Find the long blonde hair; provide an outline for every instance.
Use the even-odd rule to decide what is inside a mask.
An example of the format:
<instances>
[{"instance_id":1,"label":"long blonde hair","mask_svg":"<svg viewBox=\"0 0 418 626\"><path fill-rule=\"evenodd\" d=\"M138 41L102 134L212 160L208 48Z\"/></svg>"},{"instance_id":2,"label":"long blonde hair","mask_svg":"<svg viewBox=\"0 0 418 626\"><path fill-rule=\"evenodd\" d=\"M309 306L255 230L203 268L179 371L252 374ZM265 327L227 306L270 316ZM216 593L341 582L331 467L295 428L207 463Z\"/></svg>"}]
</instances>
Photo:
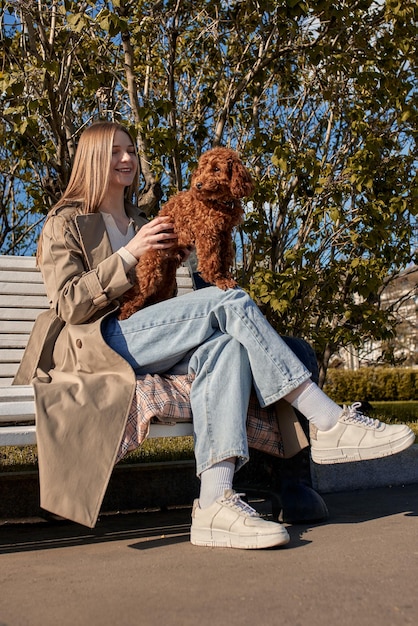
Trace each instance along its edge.
<instances>
[{"instance_id":1,"label":"long blonde hair","mask_svg":"<svg viewBox=\"0 0 418 626\"><path fill-rule=\"evenodd\" d=\"M69 181L67 187L59 201L52 207L51 212L62 206L73 203L79 205L84 213L95 213L104 199L108 186L114 137L117 131L121 131L127 134L136 150L136 145L129 131L120 123L105 121L97 121L85 129L80 136ZM125 199L131 202L138 189L139 174L138 170L131 185L125 189ZM38 242L37 259L40 259L42 244L42 231Z\"/></svg>"},{"instance_id":2,"label":"long blonde hair","mask_svg":"<svg viewBox=\"0 0 418 626\"><path fill-rule=\"evenodd\" d=\"M122 125L114 122L100 121L94 123L81 134L75 156L72 171L68 185L62 197L54 207L57 208L71 202L80 202L85 213L97 212L99 207L105 196L108 185L114 137L117 131L126 132L135 148L135 143L129 131ZM125 191L125 198L132 202L133 195L137 192L138 182L138 173L137 171L134 181Z\"/></svg>"}]
</instances>

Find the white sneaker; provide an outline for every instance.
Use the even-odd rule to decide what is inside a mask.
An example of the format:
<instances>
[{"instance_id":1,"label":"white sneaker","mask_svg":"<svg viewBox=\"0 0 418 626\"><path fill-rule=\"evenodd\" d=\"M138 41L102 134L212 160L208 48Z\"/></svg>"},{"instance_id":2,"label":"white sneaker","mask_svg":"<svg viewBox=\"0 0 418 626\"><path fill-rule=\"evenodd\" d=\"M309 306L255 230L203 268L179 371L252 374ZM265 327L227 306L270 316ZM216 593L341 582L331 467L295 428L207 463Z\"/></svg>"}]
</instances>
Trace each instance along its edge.
<instances>
[{"instance_id":1,"label":"white sneaker","mask_svg":"<svg viewBox=\"0 0 418 626\"><path fill-rule=\"evenodd\" d=\"M258 549L287 544L289 540L288 532L281 524L262 519L257 512L240 498L241 494L236 493L231 489L226 489L223 496L217 500L210 506L204 509L200 508L198 499L194 502L192 514L191 539L192 544L201 546L228 547L246 549Z\"/></svg>"},{"instance_id":2,"label":"white sneaker","mask_svg":"<svg viewBox=\"0 0 418 626\"><path fill-rule=\"evenodd\" d=\"M404 424L389 425L363 415L359 410L361 404L357 402L350 406L344 406L343 412L336 425L328 431L320 431L311 425L310 431L312 460L319 464L332 464L365 460L379 458L395 454L414 444L415 436L412 430Z\"/></svg>"}]
</instances>

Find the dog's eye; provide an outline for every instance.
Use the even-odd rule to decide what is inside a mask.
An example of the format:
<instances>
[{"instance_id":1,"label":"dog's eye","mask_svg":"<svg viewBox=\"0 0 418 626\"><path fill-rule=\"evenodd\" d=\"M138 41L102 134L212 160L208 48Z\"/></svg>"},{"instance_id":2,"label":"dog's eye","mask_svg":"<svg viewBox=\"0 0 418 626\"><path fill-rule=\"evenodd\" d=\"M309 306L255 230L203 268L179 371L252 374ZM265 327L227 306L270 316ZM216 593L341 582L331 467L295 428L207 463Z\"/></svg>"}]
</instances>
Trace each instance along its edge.
<instances>
[{"instance_id":1,"label":"dog's eye","mask_svg":"<svg viewBox=\"0 0 418 626\"><path fill-rule=\"evenodd\" d=\"M218 166L214 166L213 171L218 172L220 171L220 168Z\"/></svg>"}]
</instances>

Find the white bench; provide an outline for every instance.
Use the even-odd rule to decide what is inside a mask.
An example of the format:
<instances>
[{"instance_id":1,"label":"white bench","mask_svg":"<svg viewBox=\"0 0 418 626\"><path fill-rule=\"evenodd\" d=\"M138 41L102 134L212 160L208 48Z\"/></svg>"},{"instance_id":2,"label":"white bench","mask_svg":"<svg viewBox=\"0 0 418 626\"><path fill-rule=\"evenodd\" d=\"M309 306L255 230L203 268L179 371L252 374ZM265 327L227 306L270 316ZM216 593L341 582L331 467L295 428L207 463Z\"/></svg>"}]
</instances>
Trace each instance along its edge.
<instances>
[{"instance_id":1,"label":"white bench","mask_svg":"<svg viewBox=\"0 0 418 626\"><path fill-rule=\"evenodd\" d=\"M0 446L22 446L36 444L35 414L33 386L13 386L12 382L20 362L36 317L49 306L41 274L36 266L34 257L12 256L0 255ZM192 435L192 423L180 423L173 425L152 423L149 437L167 437ZM177 272L178 296L193 290L193 282L187 267L181 266Z\"/></svg>"}]
</instances>

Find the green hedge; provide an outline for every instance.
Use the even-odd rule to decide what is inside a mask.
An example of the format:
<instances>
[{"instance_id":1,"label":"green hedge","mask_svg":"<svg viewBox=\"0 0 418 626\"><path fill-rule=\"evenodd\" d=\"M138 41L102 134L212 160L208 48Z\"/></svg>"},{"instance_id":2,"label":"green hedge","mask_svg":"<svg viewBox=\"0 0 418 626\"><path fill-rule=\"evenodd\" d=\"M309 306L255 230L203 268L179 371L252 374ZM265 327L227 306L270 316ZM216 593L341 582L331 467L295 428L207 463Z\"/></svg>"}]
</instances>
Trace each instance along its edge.
<instances>
[{"instance_id":1,"label":"green hedge","mask_svg":"<svg viewBox=\"0 0 418 626\"><path fill-rule=\"evenodd\" d=\"M385 368L376 367L372 368L362 368L358 370L353 370L328 369L324 390L335 402L347 404L356 401L397 401L418 400L418 370L410 368Z\"/></svg>"}]
</instances>

